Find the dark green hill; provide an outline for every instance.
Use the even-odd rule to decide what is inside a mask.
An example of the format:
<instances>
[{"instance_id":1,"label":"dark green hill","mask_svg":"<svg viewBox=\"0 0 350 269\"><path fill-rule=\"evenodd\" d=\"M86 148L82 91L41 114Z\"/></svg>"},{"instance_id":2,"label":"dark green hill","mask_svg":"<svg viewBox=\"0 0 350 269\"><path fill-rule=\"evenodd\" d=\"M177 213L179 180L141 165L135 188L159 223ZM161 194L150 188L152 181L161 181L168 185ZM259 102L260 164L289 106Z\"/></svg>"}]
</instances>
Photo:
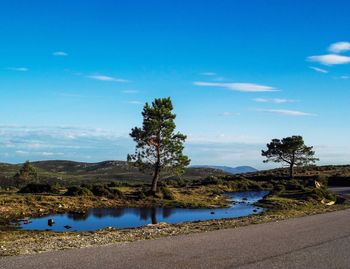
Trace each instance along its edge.
<instances>
[{"instance_id":1,"label":"dark green hill","mask_svg":"<svg viewBox=\"0 0 350 269\"><path fill-rule=\"evenodd\" d=\"M95 163L78 162L62 160L53 160L51 161L44 161L32 162L32 164L37 170L40 181L51 183L58 182L62 184L70 184L86 182L108 182L116 180L121 181L126 181L130 183L138 183L150 181L151 177L140 172L135 168L130 166L124 161L106 161ZM204 178L213 175L227 175L223 171L209 168L187 168L185 174L181 177L191 180ZM20 168L22 164L6 164L2 163L0 166L0 179L3 185L11 184L12 177Z\"/></svg>"}]
</instances>

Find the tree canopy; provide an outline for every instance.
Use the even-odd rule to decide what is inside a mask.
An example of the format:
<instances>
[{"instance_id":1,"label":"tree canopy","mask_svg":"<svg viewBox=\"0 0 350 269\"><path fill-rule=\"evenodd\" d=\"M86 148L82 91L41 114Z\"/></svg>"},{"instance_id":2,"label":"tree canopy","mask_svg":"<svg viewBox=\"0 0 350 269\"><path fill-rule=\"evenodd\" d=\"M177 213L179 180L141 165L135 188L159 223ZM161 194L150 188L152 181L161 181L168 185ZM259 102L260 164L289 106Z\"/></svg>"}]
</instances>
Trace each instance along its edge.
<instances>
[{"instance_id":1,"label":"tree canopy","mask_svg":"<svg viewBox=\"0 0 350 269\"><path fill-rule=\"evenodd\" d=\"M286 163L289 167L289 174L292 178L294 174L293 166L304 166L308 164L316 162L319 159L314 157L315 153L312 146L306 146L302 136L292 136L281 139L273 139L267 146L267 150L262 150L262 156L268 158L263 162L267 162Z\"/></svg>"},{"instance_id":2,"label":"tree canopy","mask_svg":"<svg viewBox=\"0 0 350 269\"><path fill-rule=\"evenodd\" d=\"M30 183L36 180L37 178L37 174L36 170L29 161L26 161L22 166L18 172L14 175L14 180L16 185L19 186Z\"/></svg>"},{"instance_id":3,"label":"tree canopy","mask_svg":"<svg viewBox=\"0 0 350 269\"><path fill-rule=\"evenodd\" d=\"M178 132L174 132L176 127L175 122L176 115L172 112L173 108L171 97L155 99L150 106L150 104L146 103L143 109L142 115L143 117L143 124L141 128L137 127L132 129L130 135L136 143L135 153L128 156L128 161L131 162L143 172L150 172L153 177L151 190L154 194L157 190L157 185L162 173L174 174L179 175L183 173L185 168L190 162L189 158L183 154L184 144L186 136Z\"/></svg>"}]
</instances>

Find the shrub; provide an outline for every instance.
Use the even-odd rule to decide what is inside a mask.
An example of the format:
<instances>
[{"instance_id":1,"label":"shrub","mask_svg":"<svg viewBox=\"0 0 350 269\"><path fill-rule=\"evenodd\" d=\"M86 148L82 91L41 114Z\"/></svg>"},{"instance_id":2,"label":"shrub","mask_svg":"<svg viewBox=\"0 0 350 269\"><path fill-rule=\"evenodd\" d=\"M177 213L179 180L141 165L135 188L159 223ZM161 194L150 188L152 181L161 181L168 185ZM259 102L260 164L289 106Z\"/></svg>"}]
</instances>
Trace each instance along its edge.
<instances>
[{"instance_id":1,"label":"shrub","mask_svg":"<svg viewBox=\"0 0 350 269\"><path fill-rule=\"evenodd\" d=\"M318 188L313 188L311 192L310 193L310 197L314 199L319 201L323 199L334 201L336 200L336 196L331 192L328 189L324 188L316 189Z\"/></svg>"},{"instance_id":2,"label":"shrub","mask_svg":"<svg viewBox=\"0 0 350 269\"><path fill-rule=\"evenodd\" d=\"M30 183L25 186L21 188L18 192L21 193L57 193L60 191L48 184Z\"/></svg>"},{"instance_id":3,"label":"shrub","mask_svg":"<svg viewBox=\"0 0 350 269\"><path fill-rule=\"evenodd\" d=\"M116 187L118 187L127 186L128 184L124 182L116 181L114 181L107 184L107 186L111 188Z\"/></svg>"},{"instance_id":4,"label":"shrub","mask_svg":"<svg viewBox=\"0 0 350 269\"><path fill-rule=\"evenodd\" d=\"M93 185L91 189L91 192L96 196L101 196L109 198L119 198L123 197L123 193L120 190L116 189L112 189L110 188L106 185Z\"/></svg>"},{"instance_id":5,"label":"shrub","mask_svg":"<svg viewBox=\"0 0 350 269\"><path fill-rule=\"evenodd\" d=\"M280 194L285 191L285 186L281 184L277 184L279 185L275 185L273 190L273 194L278 194L276 195Z\"/></svg>"},{"instance_id":6,"label":"shrub","mask_svg":"<svg viewBox=\"0 0 350 269\"><path fill-rule=\"evenodd\" d=\"M175 197L171 190L167 187L163 186L162 188L161 186L161 191L163 195L163 198L169 200L174 200L175 198Z\"/></svg>"},{"instance_id":7,"label":"shrub","mask_svg":"<svg viewBox=\"0 0 350 269\"><path fill-rule=\"evenodd\" d=\"M93 194L88 188L77 186L72 186L71 188L70 186L64 195L69 196L92 196Z\"/></svg>"},{"instance_id":8,"label":"shrub","mask_svg":"<svg viewBox=\"0 0 350 269\"><path fill-rule=\"evenodd\" d=\"M215 176L210 176L202 180L202 184L205 185L219 185L223 184L223 183L222 179L219 178Z\"/></svg>"},{"instance_id":9,"label":"shrub","mask_svg":"<svg viewBox=\"0 0 350 269\"><path fill-rule=\"evenodd\" d=\"M114 197L113 193L112 192L108 187L101 185L93 185L91 190L94 195L96 196L113 197Z\"/></svg>"}]
</instances>

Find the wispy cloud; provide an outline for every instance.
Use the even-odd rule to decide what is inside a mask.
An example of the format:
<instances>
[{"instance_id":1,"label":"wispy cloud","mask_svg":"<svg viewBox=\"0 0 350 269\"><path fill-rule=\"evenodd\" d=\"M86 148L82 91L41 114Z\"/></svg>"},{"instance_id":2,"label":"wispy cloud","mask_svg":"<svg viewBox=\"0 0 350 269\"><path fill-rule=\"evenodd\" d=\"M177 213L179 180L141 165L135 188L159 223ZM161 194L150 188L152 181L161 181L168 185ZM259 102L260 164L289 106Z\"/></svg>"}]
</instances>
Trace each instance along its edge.
<instances>
[{"instance_id":1,"label":"wispy cloud","mask_svg":"<svg viewBox=\"0 0 350 269\"><path fill-rule=\"evenodd\" d=\"M194 82L193 84L197 86L212 87L224 88L230 90L234 91L247 92L272 92L277 91L274 87L263 85L251 83L230 83L210 82Z\"/></svg>"},{"instance_id":2,"label":"wispy cloud","mask_svg":"<svg viewBox=\"0 0 350 269\"><path fill-rule=\"evenodd\" d=\"M330 71L321 68L310 66L309 68L317 72L322 73L327 73Z\"/></svg>"},{"instance_id":3,"label":"wispy cloud","mask_svg":"<svg viewBox=\"0 0 350 269\"><path fill-rule=\"evenodd\" d=\"M334 65L345 64L350 63L350 57L341 55L333 54L324 54L326 55L321 55L311 56L307 58L308 60L313 62L317 62L324 65Z\"/></svg>"},{"instance_id":4,"label":"wispy cloud","mask_svg":"<svg viewBox=\"0 0 350 269\"><path fill-rule=\"evenodd\" d=\"M258 111L263 112L273 113L278 114L290 116L317 116L316 114L310 113L299 111L294 110L278 109L258 109Z\"/></svg>"},{"instance_id":5,"label":"wispy cloud","mask_svg":"<svg viewBox=\"0 0 350 269\"><path fill-rule=\"evenodd\" d=\"M92 76L87 76L88 78L101 81L117 82L126 83L124 82L129 82L129 80L118 78L113 77L104 75L90 75Z\"/></svg>"},{"instance_id":6,"label":"wispy cloud","mask_svg":"<svg viewBox=\"0 0 350 269\"><path fill-rule=\"evenodd\" d=\"M276 98L255 98L254 100L255 102L264 103L274 103L278 104L287 103L292 103L297 101L295 100L288 99Z\"/></svg>"},{"instance_id":7,"label":"wispy cloud","mask_svg":"<svg viewBox=\"0 0 350 269\"><path fill-rule=\"evenodd\" d=\"M236 116L240 116L240 113L236 112L237 113L225 112L221 112L223 113L219 113L219 116L225 117Z\"/></svg>"},{"instance_id":8,"label":"wispy cloud","mask_svg":"<svg viewBox=\"0 0 350 269\"><path fill-rule=\"evenodd\" d=\"M350 76L344 75L339 77L342 79L349 79L350 77Z\"/></svg>"},{"instance_id":9,"label":"wispy cloud","mask_svg":"<svg viewBox=\"0 0 350 269\"><path fill-rule=\"evenodd\" d=\"M5 69L13 71L24 72L29 71L29 68L25 67L10 67Z\"/></svg>"},{"instance_id":10,"label":"wispy cloud","mask_svg":"<svg viewBox=\"0 0 350 269\"><path fill-rule=\"evenodd\" d=\"M55 56L59 56L63 57L68 56L68 53L67 53L63 51L57 51L53 52L54 57Z\"/></svg>"},{"instance_id":11,"label":"wispy cloud","mask_svg":"<svg viewBox=\"0 0 350 269\"><path fill-rule=\"evenodd\" d=\"M134 100L130 101L128 101L129 104L138 105L144 104L140 101Z\"/></svg>"},{"instance_id":12,"label":"wispy cloud","mask_svg":"<svg viewBox=\"0 0 350 269\"><path fill-rule=\"evenodd\" d=\"M328 50L333 53L342 53L340 52L350 51L350 42L346 42L342 41L344 42L338 42L331 44Z\"/></svg>"},{"instance_id":13,"label":"wispy cloud","mask_svg":"<svg viewBox=\"0 0 350 269\"><path fill-rule=\"evenodd\" d=\"M200 74L200 75L207 76L215 76L218 74L214 72L203 72L201 73Z\"/></svg>"}]
</instances>

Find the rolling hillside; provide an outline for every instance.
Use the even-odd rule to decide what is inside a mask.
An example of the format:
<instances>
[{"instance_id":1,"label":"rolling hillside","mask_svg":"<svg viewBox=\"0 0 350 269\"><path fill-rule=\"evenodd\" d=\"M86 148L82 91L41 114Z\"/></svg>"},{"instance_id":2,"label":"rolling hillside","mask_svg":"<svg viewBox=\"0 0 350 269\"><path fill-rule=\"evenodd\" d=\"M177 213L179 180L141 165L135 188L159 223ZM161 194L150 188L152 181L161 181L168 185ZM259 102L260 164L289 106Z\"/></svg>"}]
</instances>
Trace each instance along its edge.
<instances>
[{"instance_id":1,"label":"rolling hillside","mask_svg":"<svg viewBox=\"0 0 350 269\"><path fill-rule=\"evenodd\" d=\"M95 163L76 162L72 161L58 160L53 160L51 161L46 161L32 162L32 164L37 170L40 181L45 182L59 182L62 184L68 184L84 182L103 182L116 180L134 183L149 181L151 177L138 171L138 169L130 166L124 161L106 161ZM228 174L218 169L206 168L190 168L187 168L183 178L192 179L197 179L204 178L211 175L226 175ZM22 164L8 164L0 163L0 179L3 183L11 181L13 176L20 168Z\"/></svg>"}]
</instances>

